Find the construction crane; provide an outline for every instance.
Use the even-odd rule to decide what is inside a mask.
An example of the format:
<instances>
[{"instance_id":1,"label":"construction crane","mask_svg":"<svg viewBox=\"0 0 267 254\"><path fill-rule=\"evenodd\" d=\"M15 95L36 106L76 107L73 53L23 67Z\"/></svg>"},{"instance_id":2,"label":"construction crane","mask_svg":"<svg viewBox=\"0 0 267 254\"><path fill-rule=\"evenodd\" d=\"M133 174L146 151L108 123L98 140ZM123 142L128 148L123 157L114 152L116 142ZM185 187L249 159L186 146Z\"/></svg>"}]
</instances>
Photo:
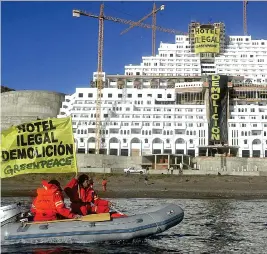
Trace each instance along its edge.
<instances>
[{"instance_id":1,"label":"construction crane","mask_svg":"<svg viewBox=\"0 0 267 254\"><path fill-rule=\"evenodd\" d=\"M155 56L156 54L156 28L155 30L156 22L156 14L159 10L160 11L164 10L165 6L163 5L162 5L158 8L156 8L156 4L154 2L152 12L151 12L138 21L137 20L136 24L131 25L130 27L126 29L121 32L121 35L124 34L134 27L136 26L151 16L152 16L152 55Z\"/></svg>"},{"instance_id":2,"label":"construction crane","mask_svg":"<svg viewBox=\"0 0 267 254\"><path fill-rule=\"evenodd\" d=\"M247 6L248 2L247 0L243 0L243 28L245 37L247 34L248 36L247 27Z\"/></svg>"},{"instance_id":3,"label":"construction crane","mask_svg":"<svg viewBox=\"0 0 267 254\"><path fill-rule=\"evenodd\" d=\"M103 54L104 34L104 4L101 4L100 9L100 13L98 17L99 21L98 38L98 55L97 76L97 90L96 111L96 122L95 135L96 133L95 142L95 154L99 154L100 148L101 136L101 97L103 85L102 73L103 71ZM83 15L88 16L83 13L83 12L75 10L73 10L73 16L76 17L80 17L80 15Z\"/></svg>"},{"instance_id":4,"label":"construction crane","mask_svg":"<svg viewBox=\"0 0 267 254\"><path fill-rule=\"evenodd\" d=\"M144 28L151 29L174 34L187 34L182 32L172 29L165 28L158 26L149 25L144 23L140 23L130 20L123 19L109 16L104 16L104 4L101 4L100 9L100 14L98 15L79 10L73 10L72 14L75 17L85 16L98 19L99 20L98 41L98 56L97 79L97 90L96 113L96 125L95 132L96 136L95 145L95 154L99 154L101 139L100 141L101 135L101 97L103 86L102 71L103 73L103 54L104 32L104 20L113 21L113 22L136 26Z\"/></svg>"}]
</instances>

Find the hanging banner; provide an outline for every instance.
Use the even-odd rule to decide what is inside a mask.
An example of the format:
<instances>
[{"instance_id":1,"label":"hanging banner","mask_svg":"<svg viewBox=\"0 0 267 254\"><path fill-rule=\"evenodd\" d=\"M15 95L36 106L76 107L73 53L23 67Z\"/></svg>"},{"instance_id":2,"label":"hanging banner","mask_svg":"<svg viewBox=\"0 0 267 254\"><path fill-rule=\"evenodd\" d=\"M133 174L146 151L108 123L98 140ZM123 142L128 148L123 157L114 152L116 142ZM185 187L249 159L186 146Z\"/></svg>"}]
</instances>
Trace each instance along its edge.
<instances>
[{"instance_id":1,"label":"hanging banner","mask_svg":"<svg viewBox=\"0 0 267 254\"><path fill-rule=\"evenodd\" d=\"M201 53L219 53L220 51L220 28L203 28L199 27L194 29L194 37L195 43L194 41L195 48L195 52L196 54Z\"/></svg>"},{"instance_id":2,"label":"hanging banner","mask_svg":"<svg viewBox=\"0 0 267 254\"><path fill-rule=\"evenodd\" d=\"M5 178L23 174L34 173L61 173L76 172L76 155L75 151L71 117L65 118L56 118L44 120L40 120L11 127L1 133L1 178Z\"/></svg>"},{"instance_id":3,"label":"hanging banner","mask_svg":"<svg viewBox=\"0 0 267 254\"><path fill-rule=\"evenodd\" d=\"M210 101L209 105L210 111L210 119L209 134L209 138L210 144L214 143L222 143L227 144L228 142L227 108L228 92L228 76L224 75L213 75L209 77L209 87Z\"/></svg>"}]
</instances>

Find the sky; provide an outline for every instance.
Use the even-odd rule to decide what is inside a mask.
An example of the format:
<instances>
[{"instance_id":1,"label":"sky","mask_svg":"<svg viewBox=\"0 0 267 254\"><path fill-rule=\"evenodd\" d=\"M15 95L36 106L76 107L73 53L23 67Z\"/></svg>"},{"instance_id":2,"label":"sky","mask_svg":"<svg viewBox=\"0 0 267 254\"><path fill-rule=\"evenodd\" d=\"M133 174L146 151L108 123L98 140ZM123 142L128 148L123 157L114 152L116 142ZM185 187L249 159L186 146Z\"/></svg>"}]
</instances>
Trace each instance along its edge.
<instances>
[{"instance_id":1,"label":"sky","mask_svg":"<svg viewBox=\"0 0 267 254\"><path fill-rule=\"evenodd\" d=\"M77 9L93 13L98 15L101 2L39 2L1 2L1 85L18 90L42 90L55 91L70 94L74 93L76 87L88 87L94 73L97 69L97 54L98 20L93 18L83 16L79 18L72 17L72 10ZM200 1L196 2L168 2L158 1L156 6L165 5L165 10L157 13L157 25L166 28L170 28L184 32L188 32L188 25L190 21L209 22L225 22L227 35L243 35L243 6L241 1L233 2L204 2ZM150 29L134 28L124 35L120 35L121 30L127 29L127 25L108 21L104 21L104 45L103 70L108 74L124 74L124 66L130 64L140 64L143 56L150 56L152 49L152 38ZM138 2L119 1L115 2L105 2L104 14L110 16L137 21L152 11L153 2ZM267 39L267 2L255 2L249 1L247 8L248 32L254 39ZM175 35L157 31L156 38L156 47L158 48L160 42L174 43ZM145 23L151 24L151 17Z\"/></svg>"}]
</instances>

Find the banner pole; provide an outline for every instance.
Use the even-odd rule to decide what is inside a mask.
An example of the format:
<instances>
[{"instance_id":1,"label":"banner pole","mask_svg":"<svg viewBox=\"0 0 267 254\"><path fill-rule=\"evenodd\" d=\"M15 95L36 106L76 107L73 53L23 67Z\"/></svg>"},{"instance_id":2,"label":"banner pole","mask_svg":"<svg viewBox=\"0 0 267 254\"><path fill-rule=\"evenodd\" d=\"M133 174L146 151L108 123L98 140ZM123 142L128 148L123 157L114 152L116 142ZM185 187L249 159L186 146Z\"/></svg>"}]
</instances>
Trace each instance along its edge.
<instances>
[{"instance_id":1,"label":"banner pole","mask_svg":"<svg viewBox=\"0 0 267 254\"><path fill-rule=\"evenodd\" d=\"M74 138L74 134L73 136L73 143L75 147L75 151L74 152L75 154L76 168L75 178L78 180L78 167L76 153L76 143ZM78 182L78 193L79 199L81 198L80 193L80 187ZM73 134L72 118L70 115L71 122L72 134Z\"/></svg>"},{"instance_id":2,"label":"banner pole","mask_svg":"<svg viewBox=\"0 0 267 254\"><path fill-rule=\"evenodd\" d=\"M77 159L76 162L76 178L78 181L78 170ZM80 193L80 187L78 182L78 192L79 200L81 198ZM75 152L76 152L76 151L75 150Z\"/></svg>"}]
</instances>

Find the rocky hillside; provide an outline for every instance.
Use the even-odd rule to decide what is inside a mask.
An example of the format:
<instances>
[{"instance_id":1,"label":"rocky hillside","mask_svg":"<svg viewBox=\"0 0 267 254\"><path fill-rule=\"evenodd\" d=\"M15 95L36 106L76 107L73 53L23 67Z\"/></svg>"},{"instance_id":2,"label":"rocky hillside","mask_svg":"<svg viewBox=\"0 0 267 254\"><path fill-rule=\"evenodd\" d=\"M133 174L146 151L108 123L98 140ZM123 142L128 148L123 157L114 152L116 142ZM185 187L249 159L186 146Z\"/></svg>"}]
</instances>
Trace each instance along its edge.
<instances>
[{"instance_id":1,"label":"rocky hillside","mask_svg":"<svg viewBox=\"0 0 267 254\"><path fill-rule=\"evenodd\" d=\"M3 86L1 86L1 93L5 92L14 91L16 90Z\"/></svg>"}]
</instances>

